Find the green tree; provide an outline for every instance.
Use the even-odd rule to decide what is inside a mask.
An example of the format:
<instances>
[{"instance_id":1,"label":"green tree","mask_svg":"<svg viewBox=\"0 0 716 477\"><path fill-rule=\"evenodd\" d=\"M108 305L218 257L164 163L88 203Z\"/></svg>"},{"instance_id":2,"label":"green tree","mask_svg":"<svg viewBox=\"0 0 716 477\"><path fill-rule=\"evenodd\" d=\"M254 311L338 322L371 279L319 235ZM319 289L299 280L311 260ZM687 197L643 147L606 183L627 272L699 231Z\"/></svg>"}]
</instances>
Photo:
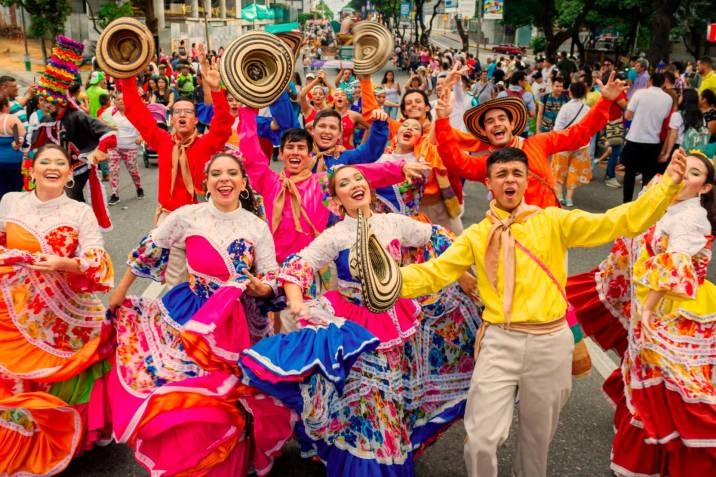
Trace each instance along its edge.
<instances>
[{"instance_id":1,"label":"green tree","mask_svg":"<svg viewBox=\"0 0 716 477\"><path fill-rule=\"evenodd\" d=\"M104 29L107 25L116 19L122 17L133 16L133 9L130 1L123 2L119 4L113 0L109 0L102 4L97 12L97 18L98 16L97 24L100 29Z\"/></svg>"},{"instance_id":2,"label":"green tree","mask_svg":"<svg viewBox=\"0 0 716 477\"><path fill-rule=\"evenodd\" d=\"M71 8L67 0L0 0L0 4L4 6L18 5L31 15L31 19L28 31L31 36L41 39L41 47L44 61L47 61L47 53L45 40L53 37L64 32L64 28L65 22L71 11Z\"/></svg>"}]
</instances>

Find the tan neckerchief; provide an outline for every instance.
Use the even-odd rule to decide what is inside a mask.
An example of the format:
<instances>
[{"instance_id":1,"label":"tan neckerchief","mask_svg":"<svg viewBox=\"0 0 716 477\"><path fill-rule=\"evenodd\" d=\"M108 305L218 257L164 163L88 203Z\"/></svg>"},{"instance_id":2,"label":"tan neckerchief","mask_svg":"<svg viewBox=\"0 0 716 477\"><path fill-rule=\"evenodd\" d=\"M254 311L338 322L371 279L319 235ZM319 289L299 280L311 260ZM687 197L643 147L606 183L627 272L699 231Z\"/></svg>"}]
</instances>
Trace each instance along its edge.
<instances>
[{"instance_id":1,"label":"tan neckerchief","mask_svg":"<svg viewBox=\"0 0 716 477\"><path fill-rule=\"evenodd\" d=\"M341 145L336 145L333 147L323 151L320 151L317 146L314 145L313 153L314 157L314 167L310 168L315 170L315 172L323 172L327 170L327 167L325 161L325 157L333 157L338 158L343 151L347 150Z\"/></svg>"},{"instance_id":2,"label":"tan neckerchief","mask_svg":"<svg viewBox=\"0 0 716 477\"><path fill-rule=\"evenodd\" d=\"M170 188L170 197L172 197L176 178L178 171L181 171L183 181L190 195L194 197L195 191L186 151L194 142L198 138L198 133L195 129L192 134L186 138L182 139L174 133L173 137L174 145L172 153L171 183Z\"/></svg>"},{"instance_id":3,"label":"tan neckerchief","mask_svg":"<svg viewBox=\"0 0 716 477\"><path fill-rule=\"evenodd\" d=\"M503 276L503 308L506 324L510 325L515 284L515 240L511 230L512 223L522 223L531 216L541 210L539 207L528 205L524 201L507 217L503 219L498 215L496 201L492 200L486 215L493 224L488 235L485 257L485 270L491 285L497 292L498 278L499 250L502 246Z\"/></svg>"},{"instance_id":4,"label":"tan neckerchief","mask_svg":"<svg viewBox=\"0 0 716 477\"><path fill-rule=\"evenodd\" d=\"M276 231L281 221L287 193L288 191L291 208L293 213L294 228L297 232L304 233L300 223L300 217L303 217L310 226L314 235L318 237L319 233L311 221L301 203L301 196L295 184L306 180L312 176L310 169L305 169L297 175L287 176L284 170L279 177L282 183L280 193L275 197L272 215L272 232Z\"/></svg>"}]
</instances>

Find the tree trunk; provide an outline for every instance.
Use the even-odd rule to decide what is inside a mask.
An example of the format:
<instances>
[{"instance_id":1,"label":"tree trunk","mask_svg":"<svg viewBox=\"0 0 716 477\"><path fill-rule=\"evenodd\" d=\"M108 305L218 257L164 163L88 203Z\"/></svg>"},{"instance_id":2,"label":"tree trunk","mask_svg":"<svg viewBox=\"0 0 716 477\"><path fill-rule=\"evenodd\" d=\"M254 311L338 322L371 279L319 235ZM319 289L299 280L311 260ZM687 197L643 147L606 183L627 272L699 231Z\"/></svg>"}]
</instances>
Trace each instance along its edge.
<instances>
[{"instance_id":1,"label":"tree trunk","mask_svg":"<svg viewBox=\"0 0 716 477\"><path fill-rule=\"evenodd\" d=\"M43 58L43 63L45 63L46 64L48 60L48 56L45 41L45 37L43 34L40 38L41 50Z\"/></svg>"},{"instance_id":2,"label":"tree trunk","mask_svg":"<svg viewBox=\"0 0 716 477\"><path fill-rule=\"evenodd\" d=\"M468 32L464 30L462 22L457 13L454 17L456 23L456 27L459 35L462 41L462 51L467 53L469 50L469 37Z\"/></svg>"},{"instance_id":3,"label":"tree trunk","mask_svg":"<svg viewBox=\"0 0 716 477\"><path fill-rule=\"evenodd\" d=\"M421 43L425 45L429 45L429 38L431 34L434 20L436 14L439 7L443 2L443 0L437 0L434 6L432 15L430 19L429 25L427 29L423 29L423 32L421 36Z\"/></svg>"},{"instance_id":4,"label":"tree trunk","mask_svg":"<svg viewBox=\"0 0 716 477\"><path fill-rule=\"evenodd\" d=\"M673 21L674 15L681 2L678 0L663 0L652 3L655 8L649 23L650 33L650 45L646 55L652 67L655 67L661 59L668 60L671 48L670 33L673 26Z\"/></svg>"}]
</instances>

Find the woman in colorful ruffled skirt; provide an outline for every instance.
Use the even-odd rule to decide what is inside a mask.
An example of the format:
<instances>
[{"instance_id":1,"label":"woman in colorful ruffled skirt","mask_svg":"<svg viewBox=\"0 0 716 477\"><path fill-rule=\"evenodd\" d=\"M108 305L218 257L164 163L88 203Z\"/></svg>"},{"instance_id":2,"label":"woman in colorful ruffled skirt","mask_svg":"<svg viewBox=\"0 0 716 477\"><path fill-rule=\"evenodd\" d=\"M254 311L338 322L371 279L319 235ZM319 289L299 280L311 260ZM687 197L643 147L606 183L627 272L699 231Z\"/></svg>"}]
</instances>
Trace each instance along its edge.
<instances>
[{"instance_id":1,"label":"woman in colorful ruffled skirt","mask_svg":"<svg viewBox=\"0 0 716 477\"><path fill-rule=\"evenodd\" d=\"M356 217L359 209L364 212L371 230L393 259L401 261L401 247L423 247L431 244L439 254L451 243L438 227L397 214L372 213L370 186L358 169L346 166L335 168L330 187L334 199L346 215L342 221L325 231L299 253L288 258L280 271L279 281L284 286L291 310L299 319L301 329L262 340L242 354L241 363L246 379L253 385L279 398L300 416L295 430L304 456L317 455L326 465L330 476L413 476L415 455L455 421L462 417L473 366L473 343L479 320L479 308L470 300L457 300L457 305L445 301L442 313L436 308L425 314L418 301L401 298L385 312L372 312L365 304L360 280L351 273L351 249L356 241ZM336 263L338 288L313 301L304 302L304 292L310 288L314 271L330 262Z\"/></svg>"},{"instance_id":2,"label":"woman in colorful ruffled skirt","mask_svg":"<svg viewBox=\"0 0 716 477\"><path fill-rule=\"evenodd\" d=\"M705 278L711 257L712 234L716 226L716 204L714 166L711 160L693 151L686 159L687 169L684 188L661 220L646 233L632 240L621 239L616 242L609 257L594 271L570 278L567 290L585 330L605 349L613 349L622 355L621 366L604 382L604 390L616 407L611 469L619 476L656 475L675 477L716 475L716 286Z\"/></svg>"},{"instance_id":3,"label":"woman in colorful ruffled skirt","mask_svg":"<svg viewBox=\"0 0 716 477\"><path fill-rule=\"evenodd\" d=\"M55 475L67 466L72 458L90 447L99 439L109 437L102 377L109 367L104 358L110 350L107 345L110 329L105 320L105 308L95 293L109 291L113 284L113 270L110 258L104 247L99 225L91 208L66 196L65 187L72 177L69 157L63 149L52 144L39 148L33 162L31 174L35 184L35 191L7 193L0 202L0 394L0 476Z\"/></svg>"},{"instance_id":4,"label":"woman in colorful ruffled skirt","mask_svg":"<svg viewBox=\"0 0 716 477\"><path fill-rule=\"evenodd\" d=\"M132 447L138 462L154 475L241 476L247 473L251 458L258 475L268 474L275 455L292 433L292 413L279 403L238 382L237 363L240 351L269 333L270 327L259 300L274 297L276 264L273 241L267 224L257 216L256 202L239 159L220 153L207 163L208 202L183 207L173 212L132 251L128 260L129 269L109 302L113 308L117 347L108 381L115 439ZM185 245L189 281L178 284L159 299L151 300L125 295L136 275L161 281L166 268L169 251L175 245Z\"/></svg>"}]
</instances>

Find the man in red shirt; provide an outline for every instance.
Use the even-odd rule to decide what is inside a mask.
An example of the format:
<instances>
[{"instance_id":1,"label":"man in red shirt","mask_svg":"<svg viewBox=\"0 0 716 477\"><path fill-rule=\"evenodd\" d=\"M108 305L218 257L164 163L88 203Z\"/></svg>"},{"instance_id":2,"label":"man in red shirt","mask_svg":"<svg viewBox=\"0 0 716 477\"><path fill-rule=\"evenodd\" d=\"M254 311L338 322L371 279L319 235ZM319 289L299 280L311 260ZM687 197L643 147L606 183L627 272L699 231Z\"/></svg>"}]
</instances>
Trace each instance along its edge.
<instances>
[{"instance_id":1,"label":"man in red shirt","mask_svg":"<svg viewBox=\"0 0 716 477\"><path fill-rule=\"evenodd\" d=\"M231 135L231 129L234 119L230 112L225 92L220 88L220 76L218 70L207 61L202 50L201 65L204 80L211 90L214 112L208 133L199 136L196 127L198 122L194 103L185 99L176 100L172 108L171 133L160 128L139 95L136 78L118 79L117 86L123 93L126 115L129 120L141 134L144 141L158 153L158 205L154 222L158 223L171 212L184 205L197 203L197 196L204 195L203 184L205 163L215 154L222 151ZM182 281L186 274L186 261L183 250L172 248L166 274L166 283L172 285Z\"/></svg>"}]
</instances>

